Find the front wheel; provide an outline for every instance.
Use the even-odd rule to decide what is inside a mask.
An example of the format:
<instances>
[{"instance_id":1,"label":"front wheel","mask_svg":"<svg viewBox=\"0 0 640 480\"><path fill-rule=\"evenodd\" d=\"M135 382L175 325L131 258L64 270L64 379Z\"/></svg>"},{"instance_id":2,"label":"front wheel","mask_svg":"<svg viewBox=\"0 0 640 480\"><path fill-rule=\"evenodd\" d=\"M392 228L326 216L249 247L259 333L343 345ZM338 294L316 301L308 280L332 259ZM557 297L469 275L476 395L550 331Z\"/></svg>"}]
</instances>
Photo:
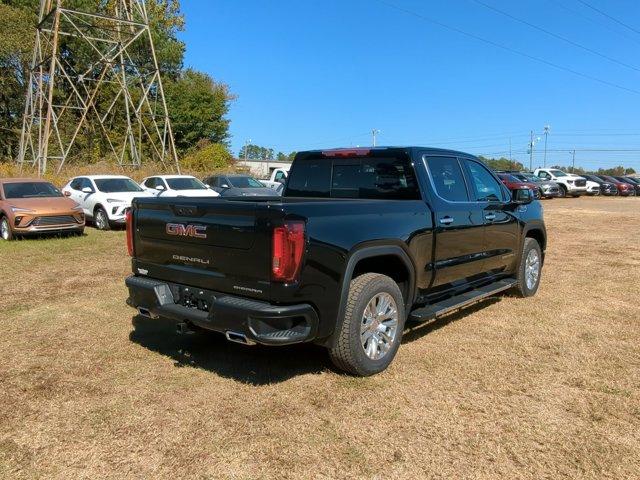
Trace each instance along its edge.
<instances>
[{"instance_id":1,"label":"front wheel","mask_svg":"<svg viewBox=\"0 0 640 480\"><path fill-rule=\"evenodd\" d=\"M559 198L565 198L567 194L567 190L565 186L564 185L560 185L558 195Z\"/></svg>"},{"instance_id":2,"label":"front wheel","mask_svg":"<svg viewBox=\"0 0 640 480\"><path fill-rule=\"evenodd\" d=\"M0 237L2 240L9 241L13 240L14 236L10 226L9 221L7 217L4 216L0 218Z\"/></svg>"},{"instance_id":3,"label":"front wheel","mask_svg":"<svg viewBox=\"0 0 640 480\"><path fill-rule=\"evenodd\" d=\"M368 273L358 277L351 281L344 318L338 328L336 345L328 350L332 361L339 368L356 376L368 376L379 373L387 368L395 356L400 344L405 321L405 313L402 295L398 286L390 277L380 274Z\"/></svg>"},{"instance_id":4,"label":"front wheel","mask_svg":"<svg viewBox=\"0 0 640 480\"><path fill-rule=\"evenodd\" d=\"M518 272L517 282L515 288L516 293L522 297L529 297L535 295L539 286L541 276L542 260L542 253L539 243L533 238L527 237L524 242L522 254Z\"/></svg>"},{"instance_id":5,"label":"front wheel","mask_svg":"<svg viewBox=\"0 0 640 480\"><path fill-rule=\"evenodd\" d=\"M94 223L97 229L106 231L111 229L108 216L106 212L102 207L97 207L94 217Z\"/></svg>"}]
</instances>

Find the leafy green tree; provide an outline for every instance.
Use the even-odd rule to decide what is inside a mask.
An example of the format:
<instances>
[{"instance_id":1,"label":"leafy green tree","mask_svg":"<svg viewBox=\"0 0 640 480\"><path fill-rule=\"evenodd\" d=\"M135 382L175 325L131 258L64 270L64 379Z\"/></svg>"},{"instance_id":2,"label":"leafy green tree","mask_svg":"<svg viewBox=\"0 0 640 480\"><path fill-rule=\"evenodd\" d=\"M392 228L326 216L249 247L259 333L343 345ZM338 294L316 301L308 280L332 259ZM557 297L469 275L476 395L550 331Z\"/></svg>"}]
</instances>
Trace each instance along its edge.
<instances>
[{"instance_id":1,"label":"leafy green tree","mask_svg":"<svg viewBox=\"0 0 640 480\"><path fill-rule=\"evenodd\" d=\"M26 82L32 51L34 25L36 20L35 9L31 12L19 5L15 6L0 1L0 159L14 157L17 151L22 123L22 113L24 109Z\"/></svg>"},{"instance_id":2,"label":"leafy green tree","mask_svg":"<svg viewBox=\"0 0 640 480\"><path fill-rule=\"evenodd\" d=\"M183 152L193 147L202 139L206 139L214 143L228 145L229 137L229 121L226 117L230 104L235 98L229 91L227 85L215 82L209 75L187 68L176 81L168 82L165 87L167 102L175 138L176 148Z\"/></svg>"},{"instance_id":3,"label":"leafy green tree","mask_svg":"<svg viewBox=\"0 0 640 480\"><path fill-rule=\"evenodd\" d=\"M278 152L276 156L276 160L283 162L292 162L297 152L293 151L288 154L286 154L282 152Z\"/></svg>"},{"instance_id":4,"label":"leafy green tree","mask_svg":"<svg viewBox=\"0 0 640 480\"><path fill-rule=\"evenodd\" d=\"M242 147L239 153L239 159L273 161L275 157L274 156L274 149L251 144Z\"/></svg>"},{"instance_id":5,"label":"leafy green tree","mask_svg":"<svg viewBox=\"0 0 640 480\"><path fill-rule=\"evenodd\" d=\"M488 158L481 155L477 157L492 169L495 170L526 170L523 164L517 161L513 161L503 157L497 159L493 158Z\"/></svg>"}]
</instances>

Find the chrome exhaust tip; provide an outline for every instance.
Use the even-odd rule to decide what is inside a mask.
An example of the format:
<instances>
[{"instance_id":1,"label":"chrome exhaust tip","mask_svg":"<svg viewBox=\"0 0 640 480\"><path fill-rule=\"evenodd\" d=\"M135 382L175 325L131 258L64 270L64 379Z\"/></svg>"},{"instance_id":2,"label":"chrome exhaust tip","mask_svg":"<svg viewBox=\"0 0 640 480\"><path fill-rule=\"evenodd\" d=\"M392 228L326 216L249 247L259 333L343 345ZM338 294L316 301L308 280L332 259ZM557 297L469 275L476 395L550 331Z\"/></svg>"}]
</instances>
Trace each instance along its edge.
<instances>
[{"instance_id":1,"label":"chrome exhaust tip","mask_svg":"<svg viewBox=\"0 0 640 480\"><path fill-rule=\"evenodd\" d=\"M244 334L236 332L231 331L227 331L226 330L225 335L228 341L229 341L246 345L254 345L257 343L247 338Z\"/></svg>"}]
</instances>

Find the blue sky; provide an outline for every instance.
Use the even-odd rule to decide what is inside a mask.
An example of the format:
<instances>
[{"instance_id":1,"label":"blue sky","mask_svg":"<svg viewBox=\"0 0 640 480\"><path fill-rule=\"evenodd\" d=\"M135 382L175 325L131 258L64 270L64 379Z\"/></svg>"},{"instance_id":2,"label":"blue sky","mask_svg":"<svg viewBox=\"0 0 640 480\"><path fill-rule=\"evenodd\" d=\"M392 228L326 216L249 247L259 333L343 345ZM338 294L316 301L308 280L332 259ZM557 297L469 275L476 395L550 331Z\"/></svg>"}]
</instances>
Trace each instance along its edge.
<instances>
[{"instance_id":1,"label":"blue sky","mask_svg":"<svg viewBox=\"0 0 640 480\"><path fill-rule=\"evenodd\" d=\"M514 157L528 164L527 145L531 128L540 136L545 124L552 126L548 141L548 164L570 164L572 155L567 151L576 148L576 165L593 168L622 164L640 168L640 2L628 0L544 0L530 1L478 0L628 66L598 56L493 11L475 0L424 1L414 0L285 0L268 2L247 0L182 0L187 27L180 37L187 43L186 64L207 72L238 96L230 111L232 144L235 154L246 141L283 151L371 144L371 128L379 129L378 145L414 144L458 149L477 154L508 156L510 138ZM617 88L545 64L433 23L430 19L513 50L622 87ZM543 138L534 149L534 166L543 163ZM625 24L618 23L589 7L594 7ZM639 151L635 152L597 152L602 149Z\"/></svg>"}]
</instances>

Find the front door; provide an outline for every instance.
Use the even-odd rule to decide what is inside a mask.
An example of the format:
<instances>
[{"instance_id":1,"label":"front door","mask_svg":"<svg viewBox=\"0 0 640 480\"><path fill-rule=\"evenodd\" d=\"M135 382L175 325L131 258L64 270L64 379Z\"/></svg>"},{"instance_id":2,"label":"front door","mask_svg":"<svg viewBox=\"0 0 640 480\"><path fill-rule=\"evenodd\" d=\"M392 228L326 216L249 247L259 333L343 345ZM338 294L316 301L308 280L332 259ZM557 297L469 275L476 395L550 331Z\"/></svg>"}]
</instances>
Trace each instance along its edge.
<instances>
[{"instance_id":1,"label":"front door","mask_svg":"<svg viewBox=\"0 0 640 480\"><path fill-rule=\"evenodd\" d=\"M519 239L519 228L518 221L514 213L518 206L511 201L511 195L489 170L486 166L476 160L468 159L463 159L470 188L471 200L477 202L481 208L485 226L484 239L484 260L482 270L488 273L510 272L515 269L518 257Z\"/></svg>"},{"instance_id":2,"label":"front door","mask_svg":"<svg viewBox=\"0 0 640 480\"><path fill-rule=\"evenodd\" d=\"M429 156L424 157L434 192L433 205L435 216L435 250L433 267L435 271L432 287L441 286L446 289L449 284L461 282L482 272L483 262L483 242L484 222L482 210L477 203L470 200L461 162L456 156Z\"/></svg>"}]
</instances>

